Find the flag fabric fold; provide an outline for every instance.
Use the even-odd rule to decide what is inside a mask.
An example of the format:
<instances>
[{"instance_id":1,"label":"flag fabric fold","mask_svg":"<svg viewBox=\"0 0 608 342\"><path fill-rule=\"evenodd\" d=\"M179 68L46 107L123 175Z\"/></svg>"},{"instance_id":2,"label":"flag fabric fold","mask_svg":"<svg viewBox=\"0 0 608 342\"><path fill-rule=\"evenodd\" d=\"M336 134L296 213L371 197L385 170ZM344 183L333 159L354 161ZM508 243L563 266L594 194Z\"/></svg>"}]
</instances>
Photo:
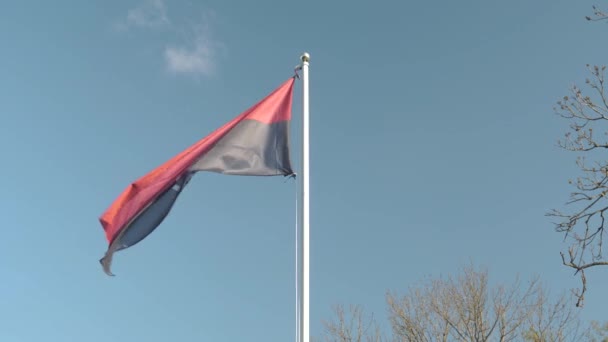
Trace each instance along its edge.
<instances>
[{"instance_id":1,"label":"flag fabric fold","mask_svg":"<svg viewBox=\"0 0 608 342\"><path fill-rule=\"evenodd\" d=\"M289 146L289 127L291 115L293 88L296 77L292 77L263 99L241 114L207 136L128 186L99 218L110 246L100 261L106 274L112 275L111 268L113 253L132 246L141 241L156 229L169 213L179 195L194 174L200 171L207 171L231 175L254 176L289 176L294 174L291 166Z\"/></svg>"}]
</instances>

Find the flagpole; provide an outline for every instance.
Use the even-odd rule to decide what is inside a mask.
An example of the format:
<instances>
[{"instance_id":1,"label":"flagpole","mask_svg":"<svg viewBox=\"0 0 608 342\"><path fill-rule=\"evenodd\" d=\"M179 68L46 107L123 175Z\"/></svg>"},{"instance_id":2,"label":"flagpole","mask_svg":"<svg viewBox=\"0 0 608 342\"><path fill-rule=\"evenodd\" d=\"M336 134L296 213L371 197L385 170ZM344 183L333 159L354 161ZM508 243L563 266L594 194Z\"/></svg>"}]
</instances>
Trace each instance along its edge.
<instances>
[{"instance_id":1,"label":"flagpole","mask_svg":"<svg viewBox=\"0 0 608 342\"><path fill-rule=\"evenodd\" d=\"M303 90L302 105L302 139L301 188L301 217L302 237L301 241L302 261L301 290L302 292L300 310L300 342L310 342L309 307L309 209L309 86L308 73L310 56L307 52L301 56L302 66L302 86Z\"/></svg>"}]
</instances>

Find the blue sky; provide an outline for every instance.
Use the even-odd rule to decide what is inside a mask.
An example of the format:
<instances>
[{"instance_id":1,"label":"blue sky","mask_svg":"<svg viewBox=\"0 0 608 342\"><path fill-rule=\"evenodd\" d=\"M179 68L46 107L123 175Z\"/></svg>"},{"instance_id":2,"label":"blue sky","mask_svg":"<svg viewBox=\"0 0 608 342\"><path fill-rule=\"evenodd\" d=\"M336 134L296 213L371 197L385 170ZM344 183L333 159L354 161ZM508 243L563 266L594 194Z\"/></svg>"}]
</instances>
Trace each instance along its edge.
<instances>
[{"instance_id":1,"label":"blue sky","mask_svg":"<svg viewBox=\"0 0 608 342\"><path fill-rule=\"evenodd\" d=\"M567 126L552 113L553 104L575 83L584 83L586 63L606 63L606 25L584 21L593 3L586 0L436 1L303 2L151 1L103 1L7 2L0 12L0 152L3 156L2 237L0 241L0 340L5 341L280 341L294 338L294 182L278 178L254 178L199 174L192 180L163 224L144 242L115 256L112 279L103 273L98 262L107 246L97 218L128 184L246 109L291 76L302 52L311 53L311 333L318 337L334 303L358 303L383 318L385 290L402 290L426 277L452 273L469 261L489 268L493 282L510 282L519 274L526 279L539 273L553 292L567 291L580 281L559 263L562 240L544 214L568 200L568 178L576 176L575 155L557 149L556 142ZM588 273L589 287L583 318L603 319L608 298L602 286L608 281L607 270L599 269ZM294 100L294 149L297 153L301 87L297 83Z\"/></svg>"}]
</instances>

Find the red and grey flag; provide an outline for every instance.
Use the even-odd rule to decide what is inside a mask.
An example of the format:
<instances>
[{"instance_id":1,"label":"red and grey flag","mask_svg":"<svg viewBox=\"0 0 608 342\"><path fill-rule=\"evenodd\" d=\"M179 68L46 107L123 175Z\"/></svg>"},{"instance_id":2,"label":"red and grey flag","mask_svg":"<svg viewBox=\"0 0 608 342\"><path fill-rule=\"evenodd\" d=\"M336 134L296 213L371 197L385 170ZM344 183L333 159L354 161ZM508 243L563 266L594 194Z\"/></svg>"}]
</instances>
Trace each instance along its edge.
<instances>
[{"instance_id":1,"label":"red and grey flag","mask_svg":"<svg viewBox=\"0 0 608 342\"><path fill-rule=\"evenodd\" d=\"M137 244L152 232L167 216L177 198L194 173L198 171L208 171L231 175L266 176L293 175L290 159L289 144L289 124L291 119L292 93L295 78L292 77L259 102L209 135L128 186L103 214L100 218L109 246L105 255L100 261L106 274L112 275L110 268L113 254L118 251Z\"/></svg>"}]
</instances>

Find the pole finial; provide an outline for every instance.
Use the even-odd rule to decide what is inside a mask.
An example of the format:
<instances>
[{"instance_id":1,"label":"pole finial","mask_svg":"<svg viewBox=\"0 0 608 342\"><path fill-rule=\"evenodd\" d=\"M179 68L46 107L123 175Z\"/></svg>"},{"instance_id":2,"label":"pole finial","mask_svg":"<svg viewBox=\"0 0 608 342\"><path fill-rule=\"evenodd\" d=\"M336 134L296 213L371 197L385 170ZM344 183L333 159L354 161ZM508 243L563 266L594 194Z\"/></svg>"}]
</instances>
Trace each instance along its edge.
<instances>
[{"instance_id":1,"label":"pole finial","mask_svg":"<svg viewBox=\"0 0 608 342\"><path fill-rule=\"evenodd\" d=\"M306 53L303 53L301 57L300 56L302 62L304 62L308 63L310 61L310 57L309 53L305 52Z\"/></svg>"}]
</instances>

